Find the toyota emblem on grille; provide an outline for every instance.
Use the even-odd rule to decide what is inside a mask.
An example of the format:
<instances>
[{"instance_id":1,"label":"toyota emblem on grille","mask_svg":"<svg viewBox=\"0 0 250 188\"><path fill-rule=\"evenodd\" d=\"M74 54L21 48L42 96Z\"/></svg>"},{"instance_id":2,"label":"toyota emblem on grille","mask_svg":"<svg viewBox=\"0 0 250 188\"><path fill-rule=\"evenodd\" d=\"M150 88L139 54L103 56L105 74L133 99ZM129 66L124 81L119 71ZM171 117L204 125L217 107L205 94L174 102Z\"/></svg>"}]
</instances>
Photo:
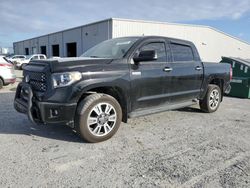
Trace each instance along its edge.
<instances>
[{"instance_id":1,"label":"toyota emblem on grille","mask_svg":"<svg viewBox=\"0 0 250 188\"><path fill-rule=\"evenodd\" d=\"M30 80L30 78L28 74L25 78L25 82L28 83Z\"/></svg>"}]
</instances>

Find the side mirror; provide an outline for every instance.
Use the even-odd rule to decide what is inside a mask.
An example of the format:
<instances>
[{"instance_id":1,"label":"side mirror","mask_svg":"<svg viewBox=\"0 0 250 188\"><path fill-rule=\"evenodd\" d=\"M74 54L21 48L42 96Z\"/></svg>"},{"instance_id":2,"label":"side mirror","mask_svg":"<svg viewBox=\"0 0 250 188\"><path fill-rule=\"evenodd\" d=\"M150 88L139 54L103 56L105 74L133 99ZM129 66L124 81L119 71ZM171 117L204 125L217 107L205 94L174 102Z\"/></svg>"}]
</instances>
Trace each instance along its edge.
<instances>
[{"instance_id":1,"label":"side mirror","mask_svg":"<svg viewBox=\"0 0 250 188\"><path fill-rule=\"evenodd\" d=\"M146 51L141 51L138 56L134 57L133 59L135 63L141 62L144 61L150 61L157 60L158 56L157 58L157 52L154 50L144 50Z\"/></svg>"}]
</instances>

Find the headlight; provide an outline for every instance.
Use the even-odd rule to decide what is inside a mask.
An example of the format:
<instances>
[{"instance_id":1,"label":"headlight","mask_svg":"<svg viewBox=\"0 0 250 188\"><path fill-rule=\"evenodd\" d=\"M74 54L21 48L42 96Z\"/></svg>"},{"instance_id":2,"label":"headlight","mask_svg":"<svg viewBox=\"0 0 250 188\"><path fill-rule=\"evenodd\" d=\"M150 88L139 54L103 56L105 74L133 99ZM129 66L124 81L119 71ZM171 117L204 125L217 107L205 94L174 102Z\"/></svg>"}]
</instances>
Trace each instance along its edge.
<instances>
[{"instance_id":1,"label":"headlight","mask_svg":"<svg viewBox=\"0 0 250 188\"><path fill-rule=\"evenodd\" d=\"M70 85L77 81L78 81L82 78L82 74L79 72L67 72L63 73L54 73L52 76L53 84L54 88L69 86Z\"/></svg>"}]
</instances>

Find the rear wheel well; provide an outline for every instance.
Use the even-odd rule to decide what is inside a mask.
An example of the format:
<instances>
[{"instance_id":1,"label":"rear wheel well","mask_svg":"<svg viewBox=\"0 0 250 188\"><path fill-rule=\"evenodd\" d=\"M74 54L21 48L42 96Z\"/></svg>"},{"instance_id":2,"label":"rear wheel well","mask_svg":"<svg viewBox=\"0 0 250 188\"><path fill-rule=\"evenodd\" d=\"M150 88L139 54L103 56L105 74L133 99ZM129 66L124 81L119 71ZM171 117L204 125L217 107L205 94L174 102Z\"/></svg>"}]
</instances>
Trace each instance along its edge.
<instances>
[{"instance_id":1,"label":"rear wheel well","mask_svg":"<svg viewBox=\"0 0 250 188\"><path fill-rule=\"evenodd\" d=\"M101 93L109 95L113 97L117 100L120 105L122 109L122 121L126 123L127 121L127 102L125 97L121 89L117 87L97 87L99 88L94 88L82 94L81 98L79 99L78 103L84 99L87 96L93 93Z\"/></svg>"},{"instance_id":2,"label":"rear wheel well","mask_svg":"<svg viewBox=\"0 0 250 188\"><path fill-rule=\"evenodd\" d=\"M224 81L221 79L215 79L211 80L209 84L213 84L219 86L221 90L222 91L223 91Z\"/></svg>"}]
</instances>

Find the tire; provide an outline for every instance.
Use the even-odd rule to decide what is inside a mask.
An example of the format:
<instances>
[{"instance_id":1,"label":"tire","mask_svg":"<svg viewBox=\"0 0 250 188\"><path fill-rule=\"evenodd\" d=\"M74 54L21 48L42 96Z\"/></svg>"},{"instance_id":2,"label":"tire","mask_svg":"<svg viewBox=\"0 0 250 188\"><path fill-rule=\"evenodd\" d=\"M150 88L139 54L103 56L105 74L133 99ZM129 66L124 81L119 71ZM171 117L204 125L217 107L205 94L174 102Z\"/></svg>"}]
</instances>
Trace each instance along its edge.
<instances>
[{"instance_id":1,"label":"tire","mask_svg":"<svg viewBox=\"0 0 250 188\"><path fill-rule=\"evenodd\" d=\"M20 70L24 70L22 69L28 64L24 63L26 64L22 64L20 67Z\"/></svg>"},{"instance_id":2,"label":"tire","mask_svg":"<svg viewBox=\"0 0 250 188\"><path fill-rule=\"evenodd\" d=\"M221 90L219 86L211 84L212 85L208 85L207 93L206 94L203 100L200 100L200 109L205 112L210 113L217 111L218 107L219 108L222 96L221 94Z\"/></svg>"},{"instance_id":3,"label":"tire","mask_svg":"<svg viewBox=\"0 0 250 188\"><path fill-rule=\"evenodd\" d=\"M0 77L0 89L2 89L4 84L2 79Z\"/></svg>"},{"instance_id":4,"label":"tire","mask_svg":"<svg viewBox=\"0 0 250 188\"><path fill-rule=\"evenodd\" d=\"M92 94L83 99L79 104L77 108L75 130L79 136L86 141L92 143L101 142L106 140L112 137L116 133L120 126L122 118L122 111L121 107L115 98L111 96L104 94Z\"/></svg>"}]
</instances>

